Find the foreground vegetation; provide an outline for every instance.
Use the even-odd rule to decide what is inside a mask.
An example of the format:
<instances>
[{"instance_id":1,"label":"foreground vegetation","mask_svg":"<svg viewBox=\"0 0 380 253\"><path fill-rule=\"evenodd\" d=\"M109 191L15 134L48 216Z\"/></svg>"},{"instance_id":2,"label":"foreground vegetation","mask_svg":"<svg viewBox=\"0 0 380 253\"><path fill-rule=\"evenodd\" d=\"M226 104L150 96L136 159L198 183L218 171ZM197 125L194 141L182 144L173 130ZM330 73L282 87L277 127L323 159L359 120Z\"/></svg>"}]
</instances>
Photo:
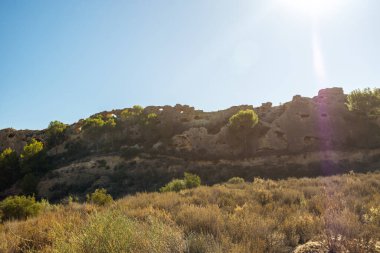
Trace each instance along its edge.
<instances>
[{"instance_id":1,"label":"foreground vegetation","mask_svg":"<svg viewBox=\"0 0 380 253\"><path fill-rule=\"evenodd\" d=\"M282 180L278 181L257 179L252 182L245 182L239 178L234 178L223 184L182 190L178 192L142 193L115 201L109 198L105 201L94 201L108 196L105 191L98 191L89 197L89 202L81 204L74 202L71 196L65 204L51 205L45 202L40 204L39 215L22 220L4 220L0 227L0 252L164 252L294 252L371 252L376 252L376 242L380 240L380 173L357 174L351 173L339 176ZM299 246L309 242L309 246L319 247L322 251L303 251ZM20 199L28 204L34 199ZM33 211L30 216L36 215Z\"/></svg>"}]
</instances>

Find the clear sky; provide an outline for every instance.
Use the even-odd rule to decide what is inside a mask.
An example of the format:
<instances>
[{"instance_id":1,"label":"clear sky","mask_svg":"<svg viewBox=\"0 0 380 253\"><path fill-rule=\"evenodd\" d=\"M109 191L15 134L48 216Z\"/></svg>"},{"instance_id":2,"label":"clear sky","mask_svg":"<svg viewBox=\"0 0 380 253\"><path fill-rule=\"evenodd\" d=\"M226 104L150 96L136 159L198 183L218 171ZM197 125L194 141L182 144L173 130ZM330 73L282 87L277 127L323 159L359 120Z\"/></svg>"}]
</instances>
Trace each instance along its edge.
<instances>
[{"instance_id":1,"label":"clear sky","mask_svg":"<svg viewBox=\"0 0 380 253\"><path fill-rule=\"evenodd\" d=\"M380 0L256 0L149 0L100 1L62 0L0 0L0 128L12 127L18 129L41 129L46 127L50 121L55 120L71 123L100 111L129 107L136 104L144 106L186 104L208 111L228 108L233 105L250 104L257 106L269 100L275 104L291 100L293 95L314 96L320 88L339 86L348 92L356 88L373 87L379 86L380 74Z\"/></svg>"}]
</instances>

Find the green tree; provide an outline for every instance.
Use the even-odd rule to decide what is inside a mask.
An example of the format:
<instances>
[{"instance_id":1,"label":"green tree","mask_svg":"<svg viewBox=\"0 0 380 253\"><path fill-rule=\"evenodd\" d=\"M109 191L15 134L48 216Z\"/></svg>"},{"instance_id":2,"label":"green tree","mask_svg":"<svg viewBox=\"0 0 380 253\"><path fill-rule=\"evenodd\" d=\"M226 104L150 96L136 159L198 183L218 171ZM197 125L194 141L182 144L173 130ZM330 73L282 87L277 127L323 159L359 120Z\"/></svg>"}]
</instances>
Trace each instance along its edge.
<instances>
[{"instance_id":1,"label":"green tree","mask_svg":"<svg viewBox=\"0 0 380 253\"><path fill-rule=\"evenodd\" d=\"M43 143L33 138L28 144L24 146L23 151L20 157L21 157L21 173L24 175L30 173L43 173L47 171L49 167L49 163L46 154Z\"/></svg>"},{"instance_id":2,"label":"green tree","mask_svg":"<svg viewBox=\"0 0 380 253\"><path fill-rule=\"evenodd\" d=\"M114 147L114 141L115 137L114 134L114 130L117 124L116 123L116 119L112 116L114 115L108 114L106 117L105 123L103 129L104 127L104 133L105 131L106 138L111 144L112 150Z\"/></svg>"},{"instance_id":3,"label":"green tree","mask_svg":"<svg viewBox=\"0 0 380 253\"><path fill-rule=\"evenodd\" d=\"M56 146L60 144L64 141L65 137L65 132L67 128L67 125L59 121L51 121L47 129L48 141L49 146L52 147ZM56 152L57 154L57 150L56 148Z\"/></svg>"},{"instance_id":4,"label":"green tree","mask_svg":"<svg viewBox=\"0 0 380 253\"><path fill-rule=\"evenodd\" d=\"M375 116L380 115L380 89L376 88L372 89L368 88L362 89L364 90L357 89L351 92L347 97L347 101L346 105L347 105L349 110L358 113L369 116Z\"/></svg>"},{"instance_id":5,"label":"green tree","mask_svg":"<svg viewBox=\"0 0 380 253\"><path fill-rule=\"evenodd\" d=\"M82 129L85 130L97 130L101 129L104 125L105 124L104 120L103 120L101 115L95 115L97 116L93 116L84 120L84 123Z\"/></svg>"},{"instance_id":6,"label":"green tree","mask_svg":"<svg viewBox=\"0 0 380 253\"><path fill-rule=\"evenodd\" d=\"M92 194L87 194L86 199L87 197L87 202L102 206L107 205L113 202L113 199L111 195L109 194L107 194L107 190L103 188L99 188L101 189L96 189L95 192L91 193Z\"/></svg>"},{"instance_id":7,"label":"green tree","mask_svg":"<svg viewBox=\"0 0 380 253\"><path fill-rule=\"evenodd\" d=\"M7 148L1 152L0 155L0 190L3 190L9 187L14 183L16 182L19 177L20 171L20 163L18 154L13 150L11 148Z\"/></svg>"},{"instance_id":8,"label":"green tree","mask_svg":"<svg viewBox=\"0 0 380 253\"><path fill-rule=\"evenodd\" d=\"M201 185L201 180L199 176L197 175L185 172L184 175L184 179L186 187L186 188L190 189L191 188L195 188Z\"/></svg>"},{"instance_id":9,"label":"green tree","mask_svg":"<svg viewBox=\"0 0 380 253\"><path fill-rule=\"evenodd\" d=\"M13 153L15 152L10 148L5 148L7 149L4 149L0 155L0 162L5 160L6 159Z\"/></svg>"},{"instance_id":10,"label":"green tree","mask_svg":"<svg viewBox=\"0 0 380 253\"><path fill-rule=\"evenodd\" d=\"M258 121L258 117L256 113L252 110L248 109L246 110L241 110L230 118L229 121L229 128L235 131L248 131L252 129L257 125Z\"/></svg>"},{"instance_id":11,"label":"green tree","mask_svg":"<svg viewBox=\"0 0 380 253\"><path fill-rule=\"evenodd\" d=\"M26 160L31 158L35 156L40 153L43 149L44 147L43 143L33 138L30 142L30 143L24 146L23 151L21 155L21 158Z\"/></svg>"},{"instance_id":12,"label":"green tree","mask_svg":"<svg viewBox=\"0 0 380 253\"><path fill-rule=\"evenodd\" d=\"M239 141L244 143L244 151L246 152L248 149L248 142L247 140L249 135L257 124L258 124L259 119L257 114L253 110L247 109L245 110L241 110L237 113L231 117L230 117L228 126L230 131L237 137Z\"/></svg>"},{"instance_id":13,"label":"green tree","mask_svg":"<svg viewBox=\"0 0 380 253\"><path fill-rule=\"evenodd\" d=\"M101 140L100 136L106 133L115 127L116 123L114 118L111 116L106 116L104 117L100 114L93 116L84 120L84 123L82 129L83 129L86 136L92 139L95 143L96 147L96 151L99 151L99 145Z\"/></svg>"}]
</instances>

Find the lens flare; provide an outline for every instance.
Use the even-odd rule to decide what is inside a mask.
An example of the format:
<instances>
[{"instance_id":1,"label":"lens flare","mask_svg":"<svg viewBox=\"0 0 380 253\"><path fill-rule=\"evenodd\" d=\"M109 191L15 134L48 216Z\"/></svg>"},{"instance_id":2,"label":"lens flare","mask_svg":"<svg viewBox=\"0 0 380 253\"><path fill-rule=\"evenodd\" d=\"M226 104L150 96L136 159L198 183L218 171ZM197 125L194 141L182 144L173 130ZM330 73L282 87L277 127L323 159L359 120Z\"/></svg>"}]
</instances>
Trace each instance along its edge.
<instances>
[{"instance_id":1,"label":"lens flare","mask_svg":"<svg viewBox=\"0 0 380 253\"><path fill-rule=\"evenodd\" d=\"M326 72L323 54L319 34L317 31L317 29L313 29L312 36L312 47L313 63L314 71L316 75L318 82L322 83L326 82L327 76L326 77Z\"/></svg>"},{"instance_id":2,"label":"lens flare","mask_svg":"<svg viewBox=\"0 0 380 253\"><path fill-rule=\"evenodd\" d=\"M342 6L345 2L342 0L279 0L282 5L292 11L294 11L307 16L312 17L314 18L319 17L337 12Z\"/></svg>"}]
</instances>

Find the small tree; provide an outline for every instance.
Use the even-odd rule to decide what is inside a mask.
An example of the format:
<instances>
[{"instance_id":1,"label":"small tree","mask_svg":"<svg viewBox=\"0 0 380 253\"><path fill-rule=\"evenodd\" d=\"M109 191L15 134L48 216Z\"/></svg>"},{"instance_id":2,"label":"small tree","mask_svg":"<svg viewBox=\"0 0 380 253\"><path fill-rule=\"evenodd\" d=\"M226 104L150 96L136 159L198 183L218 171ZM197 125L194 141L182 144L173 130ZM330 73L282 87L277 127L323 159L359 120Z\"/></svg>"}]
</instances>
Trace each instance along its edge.
<instances>
[{"instance_id":1,"label":"small tree","mask_svg":"<svg viewBox=\"0 0 380 253\"><path fill-rule=\"evenodd\" d=\"M234 131L241 131L245 132L250 130L256 126L258 122L258 117L256 113L252 110L249 109L245 110L241 110L230 118L229 121L229 128Z\"/></svg>"},{"instance_id":2,"label":"small tree","mask_svg":"<svg viewBox=\"0 0 380 253\"><path fill-rule=\"evenodd\" d=\"M12 185L19 178L20 170L20 163L18 154L13 150L11 148L7 148L1 152L0 155L0 190L3 190Z\"/></svg>"},{"instance_id":3,"label":"small tree","mask_svg":"<svg viewBox=\"0 0 380 253\"><path fill-rule=\"evenodd\" d=\"M49 125L47 131L48 139L48 143L50 147L56 146L60 144L64 141L65 135L65 131L67 127L67 125L59 121L51 121ZM56 155L57 153L57 148L56 150Z\"/></svg>"},{"instance_id":4,"label":"small tree","mask_svg":"<svg viewBox=\"0 0 380 253\"><path fill-rule=\"evenodd\" d=\"M362 89L364 90L357 89L351 92L347 97L347 101L346 105L347 105L349 110L358 113L363 114L369 116L376 116L380 114L380 89L376 88L372 89L368 88Z\"/></svg>"},{"instance_id":5,"label":"small tree","mask_svg":"<svg viewBox=\"0 0 380 253\"><path fill-rule=\"evenodd\" d=\"M199 176L197 175L185 172L184 175L184 179L186 187L186 188L190 189L191 188L195 188L201 185L201 180Z\"/></svg>"},{"instance_id":6,"label":"small tree","mask_svg":"<svg viewBox=\"0 0 380 253\"><path fill-rule=\"evenodd\" d=\"M112 118L111 120L111 118L105 121L103 120L103 116L99 114L94 116L93 116L84 120L84 124L82 128L83 129L85 134L95 142L97 152L99 149L100 135L102 135L106 129L110 127L114 124L114 119Z\"/></svg>"},{"instance_id":7,"label":"small tree","mask_svg":"<svg viewBox=\"0 0 380 253\"><path fill-rule=\"evenodd\" d=\"M86 199L87 197L87 202L102 206L112 203L113 199L111 195L109 194L107 194L107 190L103 188L99 188L101 189L96 189L95 192L91 193L92 194L87 194Z\"/></svg>"},{"instance_id":8,"label":"small tree","mask_svg":"<svg viewBox=\"0 0 380 253\"><path fill-rule=\"evenodd\" d=\"M228 124L229 129L238 139L244 143L244 149L246 152L248 148L247 146L248 144L247 139L253 128L257 125L259 120L257 114L252 110L249 109L245 110L241 110L230 118L229 121L229 126Z\"/></svg>"},{"instance_id":9,"label":"small tree","mask_svg":"<svg viewBox=\"0 0 380 253\"><path fill-rule=\"evenodd\" d=\"M5 160L13 154L11 153L15 153L14 152L11 148L7 148L3 150L0 154L0 162L1 162Z\"/></svg>"},{"instance_id":10,"label":"small tree","mask_svg":"<svg viewBox=\"0 0 380 253\"><path fill-rule=\"evenodd\" d=\"M85 130L90 130L94 131L101 129L104 125L105 124L104 120L103 120L101 115L98 115L91 117L84 120L84 124L82 128Z\"/></svg>"},{"instance_id":11,"label":"small tree","mask_svg":"<svg viewBox=\"0 0 380 253\"><path fill-rule=\"evenodd\" d=\"M21 173L24 175L29 173L33 173L37 174L40 173L44 173L48 170L50 165L47 159L46 153L44 148L44 144L42 142L35 140L37 139L32 139L29 144L25 145L23 149L23 151L20 157L21 157Z\"/></svg>"},{"instance_id":12,"label":"small tree","mask_svg":"<svg viewBox=\"0 0 380 253\"><path fill-rule=\"evenodd\" d=\"M44 146L42 142L38 141L37 140L33 138L29 144L25 145L23 149L23 153L21 154L21 158L26 159L26 160L31 158L35 156L43 150Z\"/></svg>"}]
</instances>

